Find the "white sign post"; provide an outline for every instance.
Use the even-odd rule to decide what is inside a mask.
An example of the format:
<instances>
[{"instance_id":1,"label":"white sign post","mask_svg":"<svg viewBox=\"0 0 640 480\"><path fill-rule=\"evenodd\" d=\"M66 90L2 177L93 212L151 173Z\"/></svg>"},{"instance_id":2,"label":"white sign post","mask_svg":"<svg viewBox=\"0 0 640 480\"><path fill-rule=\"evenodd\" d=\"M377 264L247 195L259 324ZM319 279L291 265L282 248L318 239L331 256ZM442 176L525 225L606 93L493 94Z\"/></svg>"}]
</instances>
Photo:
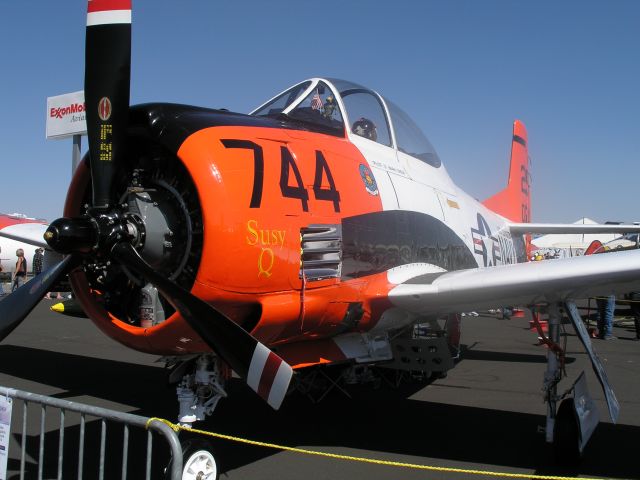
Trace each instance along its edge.
<instances>
[{"instance_id":1,"label":"white sign post","mask_svg":"<svg viewBox=\"0 0 640 480\"><path fill-rule=\"evenodd\" d=\"M73 137L72 163L72 175L80 161L81 139L81 135L86 135L87 131L85 112L84 91L80 91L47 98L46 139L60 139Z\"/></svg>"}]
</instances>

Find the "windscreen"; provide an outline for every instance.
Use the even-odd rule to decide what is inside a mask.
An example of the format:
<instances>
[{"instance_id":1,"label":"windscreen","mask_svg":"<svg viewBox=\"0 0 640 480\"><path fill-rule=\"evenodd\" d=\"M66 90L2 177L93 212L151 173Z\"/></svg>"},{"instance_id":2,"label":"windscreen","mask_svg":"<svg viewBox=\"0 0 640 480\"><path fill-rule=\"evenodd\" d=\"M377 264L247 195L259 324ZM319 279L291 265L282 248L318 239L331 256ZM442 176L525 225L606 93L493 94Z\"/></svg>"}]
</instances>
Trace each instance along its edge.
<instances>
[{"instance_id":1,"label":"windscreen","mask_svg":"<svg viewBox=\"0 0 640 480\"><path fill-rule=\"evenodd\" d=\"M277 116L285 110L290 105L309 87L311 83L310 81L306 81L295 86L289 89L252 113L253 115L260 116Z\"/></svg>"},{"instance_id":2,"label":"windscreen","mask_svg":"<svg viewBox=\"0 0 640 480\"><path fill-rule=\"evenodd\" d=\"M325 83L320 81L305 98L292 110L288 113L288 117L306 124L316 126L322 131L339 135L344 134L344 125L341 112L334 95L331 89Z\"/></svg>"},{"instance_id":3,"label":"windscreen","mask_svg":"<svg viewBox=\"0 0 640 480\"><path fill-rule=\"evenodd\" d=\"M392 121L395 133L398 150L406 154L416 158L434 167L440 167L441 162L435 150L421 130L405 112L390 101L385 99Z\"/></svg>"}]
</instances>

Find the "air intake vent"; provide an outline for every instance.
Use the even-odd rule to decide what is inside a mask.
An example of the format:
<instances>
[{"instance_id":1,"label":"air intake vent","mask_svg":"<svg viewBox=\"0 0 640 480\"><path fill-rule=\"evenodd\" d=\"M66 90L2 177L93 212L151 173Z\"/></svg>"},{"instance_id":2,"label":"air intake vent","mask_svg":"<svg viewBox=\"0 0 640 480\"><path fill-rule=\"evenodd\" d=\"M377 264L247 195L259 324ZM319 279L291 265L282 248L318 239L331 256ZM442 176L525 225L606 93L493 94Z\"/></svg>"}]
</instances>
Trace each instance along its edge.
<instances>
[{"instance_id":1,"label":"air intake vent","mask_svg":"<svg viewBox=\"0 0 640 480\"><path fill-rule=\"evenodd\" d=\"M301 266L300 277L305 277L307 281L314 281L329 278L340 277L341 268L342 232L341 225L311 225L301 229Z\"/></svg>"}]
</instances>

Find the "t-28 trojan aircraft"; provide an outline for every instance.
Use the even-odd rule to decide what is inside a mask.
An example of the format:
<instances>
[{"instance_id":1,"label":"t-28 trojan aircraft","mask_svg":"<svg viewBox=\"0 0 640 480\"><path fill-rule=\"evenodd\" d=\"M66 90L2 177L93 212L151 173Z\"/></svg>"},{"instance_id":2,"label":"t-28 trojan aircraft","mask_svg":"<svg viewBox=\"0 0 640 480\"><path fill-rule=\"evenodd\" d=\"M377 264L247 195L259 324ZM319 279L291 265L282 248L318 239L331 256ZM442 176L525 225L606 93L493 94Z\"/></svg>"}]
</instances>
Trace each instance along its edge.
<instances>
[{"instance_id":1,"label":"t-28 trojan aircraft","mask_svg":"<svg viewBox=\"0 0 640 480\"><path fill-rule=\"evenodd\" d=\"M606 393L612 417L617 417L617 403L578 316L572 299L596 293L623 292L640 288L640 251L527 263L528 232L640 231L638 225L531 225L530 180L526 129L520 121L514 122L508 186L501 192L481 204L456 186L420 129L398 106L368 88L343 80L315 78L296 84L247 115L198 107L161 103L129 106L131 7L130 0L94 0L88 2L85 90L89 153L71 182L62 217L51 223L45 235L48 247L65 258L0 303L0 332L4 339L60 277L68 273L75 295L89 317L105 334L136 350L161 355L174 367L170 378L177 383L180 422L191 423L211 413L225 393L225 383L232 370L276 410L297 377L321 364L340 364L355 382L374 364L405 371L444 372L453 365L451 349L457 346L459 312L515 305L547 304L551 343L558 343L560 307L568 312L589 351ZM561 350L557 345L551 351L544 381L548 403L547 440L555 438ZM592 403L577 404L580 449L594 428ZM574 396L583 394L577 381Z\"/></svg>"}]
</instances>

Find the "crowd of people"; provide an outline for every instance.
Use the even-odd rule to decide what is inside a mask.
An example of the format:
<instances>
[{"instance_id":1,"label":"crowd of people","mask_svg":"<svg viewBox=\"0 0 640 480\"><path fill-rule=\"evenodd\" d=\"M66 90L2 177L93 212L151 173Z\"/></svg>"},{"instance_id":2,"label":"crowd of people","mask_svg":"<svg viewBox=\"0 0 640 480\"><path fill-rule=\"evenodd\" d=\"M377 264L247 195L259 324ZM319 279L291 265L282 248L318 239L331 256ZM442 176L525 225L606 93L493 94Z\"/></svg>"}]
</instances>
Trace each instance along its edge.
<instances>
[{"instance_id":1,"label":"crowd of people","mask_svg":"<svg viewBox=\"0 0 640 480\"><path fill-rule=\"evenodd\" d=\"M26 283L28 275L28 261L25 256L24 250L20 248L16 250L16 259L15 268L11 274L11 292L13 292ZM42 272L44 261L44 248L37 248L32 259L32 272L34 277ZM49 292L44 298L52 299L54 298L59 299L63 298L60 292ZM2 285L0 283L0 294L6 293ZM0 264L0 272L2 272L2 268Z\"/></svg>"},{"instance_id":2,"label":"crowd of people","mask_svg":"<svg viewBox=\"0 0 640 480\"><path fill-rule=\"evenodd\" d=\"M538 261L551 259L560 258L560 254L558 253L545 252L537 251L531 256L530 260L533 261Z\"/></svg>"}]
</instances>

